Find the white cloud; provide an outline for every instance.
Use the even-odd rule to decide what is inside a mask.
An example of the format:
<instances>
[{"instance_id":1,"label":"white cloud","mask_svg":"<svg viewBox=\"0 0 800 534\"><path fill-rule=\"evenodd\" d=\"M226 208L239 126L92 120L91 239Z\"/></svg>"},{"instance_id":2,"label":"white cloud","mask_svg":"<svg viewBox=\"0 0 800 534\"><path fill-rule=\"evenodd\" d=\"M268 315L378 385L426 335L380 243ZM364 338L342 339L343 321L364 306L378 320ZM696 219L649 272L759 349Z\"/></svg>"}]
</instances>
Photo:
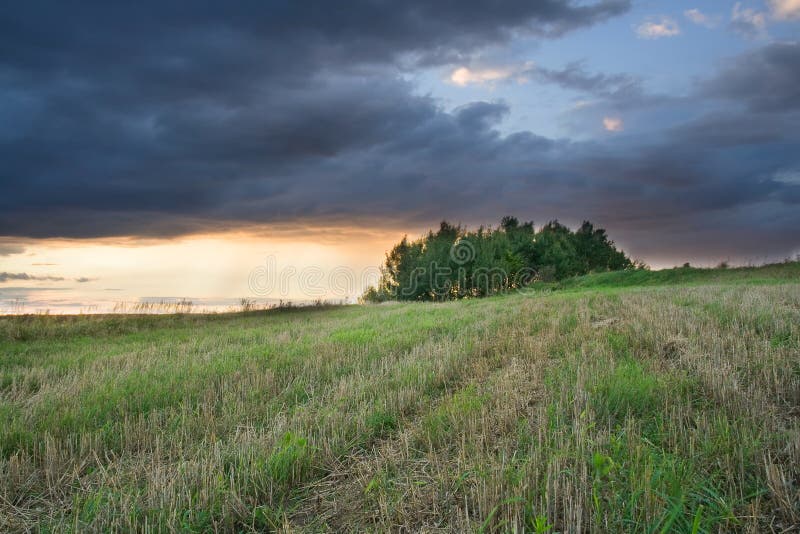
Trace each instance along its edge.
<instances>
[{"instance_id":1,"label":"white cloud","mask_svg":"<svg viewBox=\"0 0 800 534\"><path fill-rule=\"evenodd\" d=\"M783 20L800 19L800 0L767 0L767 3L770 9L771 15L774 19Z\"/></svg>"},{"instance_id":2,"label":"white cloud","mask_svg":"<svg viewBox=\"0 0 800 534\"><path fill-rule=\"evenodd\" d=\"M680 34L680 29L676 21L670 17L662 16L657 18L648 20L639 25L636 29L636 33L640 38L649 39L656 39L666 37L671 37Z\"/></svg>"},{"instance_id":3,"label":"white cloud","mask_svg":"<svg viewBox=\"0 0 800 534\"><path fill-rule=\"evenodd\" d=\"M623 131L624 125L622 119L615 117L605 117L603 120L604 129L610 132L618 132Z\"/></svg>"},{"instance_id":4,"label":"white cloud","mask_svg":"<svg viewBox=\"0 0 800 534\"><path fill-rule=\"evenodd\" d=\"M695 24L704 26L708 28L712 28L718 25L719 17L711 16L703 13L698 9L694 8L694 9L685 10L683 14L689 20Z\"/></svg>"},{"instance_id":5,"label":"white cloud","mask_svg":"<svg viewBox=\"0 0 800 534\"><path fill-rule=\"evenodd\" d=\"M495 67L471 69L467 67L460 67L454 70L450 76L450 81L455 84L461 86L465 86L471 84L483 84L506 80L513 79L519 83L528 83L528 74L533 67L533 63L527 62L521 65L500 67Z\"/></svg>"},{"instance_id":6,"label":"white cloud","mask_svg":"<svg viewBox=\"0 0 800 534\"><path fill-rule=\"evenodd\" d=\"M744 8L739 1L733 7L731 18L731 25L734 30L746 37L753 38L761 38L766 36L766 17L765 13L757 11L751 8Z\"/></svg>"},{"instance_id":7,"label":"white cloud","mask_svg":"<svg viewBox=\"0 0 800 534\"><path fill-rule=\"evenodd\" d=\"M775 180L780 182L792 185L800 185L800 170L782 170L777 172L774 176Z\"/></svg>"}]
</instances>

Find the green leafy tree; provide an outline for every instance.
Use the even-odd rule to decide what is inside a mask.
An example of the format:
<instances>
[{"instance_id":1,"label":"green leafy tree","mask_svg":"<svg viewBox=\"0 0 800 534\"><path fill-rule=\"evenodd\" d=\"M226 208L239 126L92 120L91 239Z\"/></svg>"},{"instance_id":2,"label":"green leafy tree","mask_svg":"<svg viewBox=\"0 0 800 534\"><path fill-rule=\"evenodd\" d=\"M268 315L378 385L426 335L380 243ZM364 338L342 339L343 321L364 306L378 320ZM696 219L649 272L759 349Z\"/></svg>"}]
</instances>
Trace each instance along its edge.
<instances>
[{"instance_id":1,"label":"green leafy tree","mask_svg":"<svg viewBox=\"0 0 800 534\"><path fill-rule=\"evenodd\" d=\"M474 231L442 221L438 230L411 242L405 237L387 253L378 287L369 288L362 298L366 301L399 300L446 300L460 298L487 296L518 287L534 280L551 281L592 272L633 268L634 264L608 237L604 229L595 227L586 220L576 232L556 221L551 221L536 232L533 222L521 222L515 217L503 217L498 228L481 227Z\"/></svg>"}]
</instances>

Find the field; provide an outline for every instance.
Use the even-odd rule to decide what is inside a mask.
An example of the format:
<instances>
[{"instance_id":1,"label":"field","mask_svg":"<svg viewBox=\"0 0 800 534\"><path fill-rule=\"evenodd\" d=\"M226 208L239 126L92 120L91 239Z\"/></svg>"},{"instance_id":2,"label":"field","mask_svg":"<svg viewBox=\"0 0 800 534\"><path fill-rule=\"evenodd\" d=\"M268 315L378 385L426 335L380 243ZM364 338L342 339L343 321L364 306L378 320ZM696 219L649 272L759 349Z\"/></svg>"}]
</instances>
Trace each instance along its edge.
<instances>
[{"instance_id":1,"label":"field","mask_svg":"<svg viewBox=\"0 0 800 534\"><path fill-rule=\"evenodd\" d=\"M591 275L539 291L439 304L400 303L207 315L0 318L0 531L380 531L589 532L784 532L800 525L800 267L792 263L753 269L645 271Z\"/></svg>"}]
</instances>

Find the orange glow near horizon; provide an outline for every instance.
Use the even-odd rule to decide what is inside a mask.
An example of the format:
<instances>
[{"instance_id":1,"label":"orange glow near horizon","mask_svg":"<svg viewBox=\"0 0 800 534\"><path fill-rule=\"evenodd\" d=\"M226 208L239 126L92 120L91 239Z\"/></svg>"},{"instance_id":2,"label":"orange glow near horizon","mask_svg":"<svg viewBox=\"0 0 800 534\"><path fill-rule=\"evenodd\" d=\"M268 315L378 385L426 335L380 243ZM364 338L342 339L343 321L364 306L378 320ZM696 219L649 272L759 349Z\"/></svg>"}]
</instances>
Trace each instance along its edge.
<instances>
[{"instance_id":1,"label":"orange glow near horizon","mask_svg":"<svg viewBox=\"0 0 800 534\"><path fill-rule=\"evenodd\" d=\"M324 299L353 301L374 277L386 251L403 236L403 231L366 231L356 228L295 228L269 231L235 231L213 234L203 234L167 239L137 238L63 239L27 240L23 244L25 251L0 258L0 271L11 273L28 273L30 280L9 280L0 285L0 313L20 312L34 312L48 309L52 312L110 311L116 303L153 299L181 298L219 301L242 298L300 300ZM253 287L252 272L268 268L275 283ZM351 273L346 284L335 282L331 288L330 274L345 272Z\"/></svg>"}]
</instances>

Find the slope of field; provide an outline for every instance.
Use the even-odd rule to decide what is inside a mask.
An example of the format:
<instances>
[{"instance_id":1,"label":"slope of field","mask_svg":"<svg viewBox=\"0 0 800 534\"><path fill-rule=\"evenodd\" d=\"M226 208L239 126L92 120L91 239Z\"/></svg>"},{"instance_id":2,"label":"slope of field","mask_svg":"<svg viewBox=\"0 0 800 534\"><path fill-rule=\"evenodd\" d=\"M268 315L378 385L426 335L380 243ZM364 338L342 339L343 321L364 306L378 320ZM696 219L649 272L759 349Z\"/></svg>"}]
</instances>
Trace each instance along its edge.
<instances>
[{"instance_id":1,"label":"slope of field","mask_svg":"<svg viewBox=\"0 0 800 534\"><path fill-rule=\"evenodd\" d=\"M407 530L571 532L655 532L780 531L800 523L800 290L796 263L741 275L722 274L665 287L628 287L622 272L613 285L573 281L570 291L538 292L440 304L393 304L208 316L0 318L0 531L322 531Z\"/></svg>"},{"instance_id":2,"label":"slope of field","mask_svg":"<svg viewBox=\"0 0 800 534\"><path fill-rule=\"evenodd\" d=\"M586 289L615 288L637 286L678 285L741 284L753 284L758 285L790 282L800 280L800 262L786 262L755 267L713 268L680 267L655 271L643 270L598 273L567 279L555 284L546 284L546 287L556 289Z\"/></svg>"}]
</instances>

